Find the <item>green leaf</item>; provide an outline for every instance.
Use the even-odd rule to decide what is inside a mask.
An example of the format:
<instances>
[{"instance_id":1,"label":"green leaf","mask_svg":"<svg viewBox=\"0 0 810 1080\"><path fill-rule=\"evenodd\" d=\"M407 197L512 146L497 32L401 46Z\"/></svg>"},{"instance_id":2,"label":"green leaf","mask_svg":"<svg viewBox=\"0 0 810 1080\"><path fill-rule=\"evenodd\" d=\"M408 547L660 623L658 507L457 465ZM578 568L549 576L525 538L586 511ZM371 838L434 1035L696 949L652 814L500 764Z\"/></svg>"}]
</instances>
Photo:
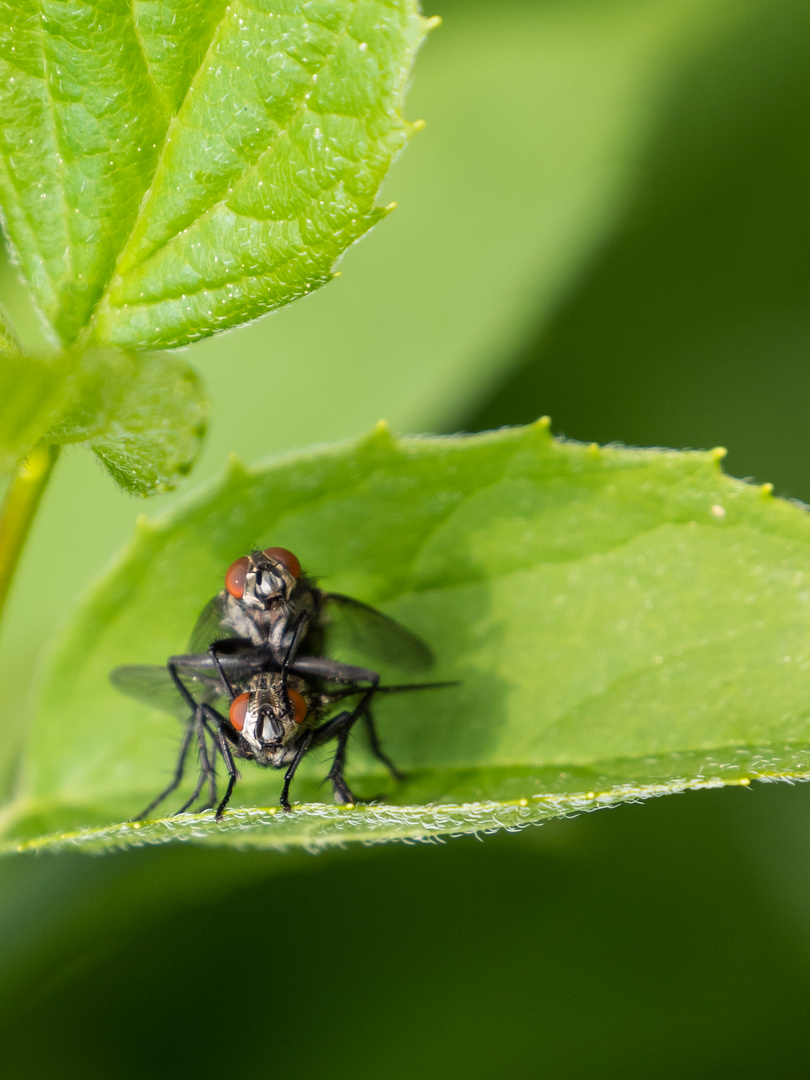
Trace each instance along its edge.
<instances>
[{"instance_id":1,"label":"green leaf","mask_svg":"<svg viewBox=\"0 0 810 1080\"><path fill-rule=\"evenodd\" d=\"M414 0L265 0L188 4L186 0L53 3L16 0L0 8L0 196L8 235L39 304L59 337L71 344L92 320L95 343L141 348L174 346L248 320L304 294L331 279L335 259L386 212L373 204L379 183L407 137L400 110L411 60L427 26Z\"/></svg>"},{"instance_id":2,"label":"green leaf","mask_svg":"<svg viewBox=\"0 0 810 1080\"><path fill-rule=\"evenodd\" d=\"M7 474L13 471L31 447L43 437L51 424L58 418L67 394L66 388L71 366L66 358L51 361L32 358L15 349L0 350L0 472Z\"/></svg>"},{"instance_id":3,"label":"green leaf","mask_svg":"<svg viewBox=\"0 0 810 1080\"><path fill-rule=\"evenodd\" d=\"M25 356L7 312L0 305L0 473L10 473L58 415L60 403L60 393L70 369L67 358L41 361Z\"/></svg>"},{"instance_id":4,"label":"green leaf","mask_svg":"<svg viewBox=\"0 0 810 1080\"><path fill-rule=\"evenodd\" d=\"M69 403L59 421L45 436L50 441L60 443L83 443L93 451L120 486L136 494L147 495L171 489L178 479L188 474L202 446L208 423L209 405L197 372L180 358L107 350L90 350L84 355L77 371L69 381Z\"/></svg>"},{"instance_id":5,"label":"green leaf","mask_svg":"<svg viewBox=\"0 0 810 1080\"><path fill-rule=\"evenodd\" d=\"M90 350L80 357L68 355L42 360L11 351L0 358L0 468L9 472L38 440L59 444L83 443L94 452L121 487L135 494L146 495L172 488L178 479L189 472L202 446L208 420L208 403L196 372L180 358L107 350Z\"/></svg>"},{"instance_id":6,"label":"green leaf","mask_svg":"<svg viewBox=\"0 0 810 1080\"><path fill-rule=\"evenodd\" d=\"M0 303L0 360L4 360L8 357L13 357L22 353L22 348L7 311Z\"/></svg>"},{"instance_id":7,"label":"green leaf","mask_svg":"<svg viewBox=\"0 0 810 1080\"><path fill-rule=\"evenodd\" d=\"M513 826L671 791L774 778L810 777L807 701L810 695L810 523L803 508L721 474L718 453L684 453L592 447L552 440L544 423L475 437L393 440L382 428L366 441L300 454L247 471L236 462L219 481L158 522L145 522L118 565L90 596L52 663L25 760L16 804L6 810L9 846L85 845L91 848L180 839L272 847L380 840ZM218 589L224 566L252 544L288 545L329 587L378 605L426 638L437 651L436 679L461 679L461 687L385 700L378 708L385 747L409 778L398 786L386 778L358 736L351 748L348 774L359 796L384 795L384 802L355 808L333 807L321 784L327 755L309 755L293 794L302 804L291 815L275 812L281 776L246 764L232 810L221 827L207 814L144 824L110 824L131 817L159 790L172 766L179 731L175 720L117 696L106 677L120 663L159 663L182 648L201 605Z\"/></svg>"}]
</instances>

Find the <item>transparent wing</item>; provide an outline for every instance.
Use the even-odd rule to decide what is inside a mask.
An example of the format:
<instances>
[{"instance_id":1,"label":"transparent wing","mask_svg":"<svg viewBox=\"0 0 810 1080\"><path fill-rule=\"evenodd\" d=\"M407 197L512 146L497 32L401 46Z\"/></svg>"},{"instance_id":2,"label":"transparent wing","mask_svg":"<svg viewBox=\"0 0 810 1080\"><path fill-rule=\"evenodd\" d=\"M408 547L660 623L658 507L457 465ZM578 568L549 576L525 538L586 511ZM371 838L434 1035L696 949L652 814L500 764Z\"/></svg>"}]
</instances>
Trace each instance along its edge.
<instances>
[{"instance_id":1,"label":"transparent wing","mask_svg":"<svg viewBox=\"0 0 810 1080\"><path fill-rule=\"evenodd\" d=\"M224 604L225 594L221 592L217 594L206 604L197 620L188 643L188 653L205 653L213 642L237 636L231 629L222 625L222 619L224 615Z\"/></svg>"},{"instance_id":2,"label":"transparent wing","mask_svg":"<svg viewBox=\"0 0 810 1080\"><path fill-rule=\"evenodd\" d=\"M122 693L138 701L183 719L189 716L189 707L180 694L165 667L154 665L126 665L114 669L110 674L111 683ZM224 697L217 679L181 671L181 677L195 701L214 705Z\"/></svg>"},{"instance_id":3,"label":"transparent wing","mask_svg":"<svg viewBox=\"0 0 810 1080\"><path fill-rule=\"evenodd\" d=\"M387 615L355 599L339 594L327 593L324 597L328 612L327 637L330 652L335 648L346 647L356 650L371 659L381 661L411 670L423 670L429 668L435 660L432 651L422 639Z\"/></svg>"}]
</instances>

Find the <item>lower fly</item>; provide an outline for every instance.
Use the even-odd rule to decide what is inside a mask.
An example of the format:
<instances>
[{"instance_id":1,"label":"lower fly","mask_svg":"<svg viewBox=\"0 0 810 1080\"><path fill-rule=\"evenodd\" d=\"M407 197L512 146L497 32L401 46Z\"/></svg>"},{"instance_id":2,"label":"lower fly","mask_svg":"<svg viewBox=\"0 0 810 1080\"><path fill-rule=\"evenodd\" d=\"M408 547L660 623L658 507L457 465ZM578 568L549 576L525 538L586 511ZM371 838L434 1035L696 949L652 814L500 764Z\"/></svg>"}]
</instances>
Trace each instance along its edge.
<instances>
[{"instance_id":1,"label":"lower fly","mask_svg":"<svg viewBox=\"0 0 810 1080\"><path fill-rule=\"evenodd\" d=\"M182 784L190 751L196 746L200 770L191 794L175 813L186 812L203 798L199 811L216 808L216 819L221 821L240 775L235 764L240 758L261 766L285 770L280 802L283 810L290 811L289 789L299 765L309 751L334 740L337 747L326 779L331 782L336 804L357 803L344 777L350 732L359 721L364 725L372 754L385 766L396 781L405 778L382 749L372 710L373 698L378 694L445 688L456 683L433 683L380 686L377 681L362 686L343 677L344 686L327 689L296 673L257 671L242 681L247 661L213 668L209 657L186 656L187 667L126 666L115 669L111 677L114 684L130 696L176 713L179 704L187 720L172 780L134 820L144 819ZM216 767L221 759L228 778L224 796L219 800ZM323 658L309 658L322 670L329 670L332 662ZM350 708L335 709L356 699ZM346 665L334 665L345 674ZM177 672L183 670L185 681ZM364 669L353 669L367 675Z\"/></svg>"}]
</instances>

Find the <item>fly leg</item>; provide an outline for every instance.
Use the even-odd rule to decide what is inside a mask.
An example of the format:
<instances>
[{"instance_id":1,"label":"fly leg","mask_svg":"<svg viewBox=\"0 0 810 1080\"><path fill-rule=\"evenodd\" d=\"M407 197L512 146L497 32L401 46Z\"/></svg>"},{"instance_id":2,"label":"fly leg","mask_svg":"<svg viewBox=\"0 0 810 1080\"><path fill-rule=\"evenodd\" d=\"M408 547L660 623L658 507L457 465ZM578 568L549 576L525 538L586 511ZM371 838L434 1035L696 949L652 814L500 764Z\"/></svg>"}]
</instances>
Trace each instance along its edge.
<instances>
[{"instance_id":1,"label":"fly leg","mask_svg":"<svg viewBox=\"0 0 810 1080\"><path fill-rule=\"evenodd\" d=\"M337 748L332 765L326 778L332 782L335 803L340 804L355 803L356 799L349 788L344 777L346 750L348 740L352 725L348 718L338 734Z\"/></svg>"},{"instance_id":2,"label":"fly leg","mask_svg":"<svg viewBox=\"0 0 810 1080\"><path fill-rule=\"evenodd\" d=\"M291 665L295 660L300 645L309 627L309 617L306 611L301 611L293 628L291 640L281 664L281 671L285 687L288 670Z\"/></svg>"},{"instance_id":3,"label":"fly leg","mask_svg":"<svg viewBox=\"0 0 810 1080\"><path fill-rule=\"evenodd\" d=\"M210 783L213 770L210 762L206 740L206 731L203 716L203 705L195 708L194 727L196 731L200 764L200 773L193 792L189 799L180 807L175 816L186 812L198 799L206 780ZM214 799L216 798L215 783L214 775Z\"/></svg>"},{"instance_id":4,"label":"fly leg","mask_svg":"<svg viewBox=\"0 0 810 1080\"><path fill-rule=\"evenodd\" d=\"M140 813L131 820L136 821L147 818L151 811L169 796L181 783L184 773L186 759L194 731L195 717L191 716L187 722L180 748L173 778L170 784Z\"/></svg>"},{"instance_id":5,"label":"fly leg","mask_svg":"<svg viewBox=\"0 0 810 1080\"><path fill-rule=\"evenodd\" d=\"M372 753L375 757L385 765L394 780L399 781L403 781L406 777L394 764L390 758L386 755L382 749L370 705L363 713L363 717L369 741L369 745Z\"/></svg>"},{"instance_id":6,"label":"fly leg","mask_svg":"<svg viewBox=\"0 0 810 1080\"><path fill-rule=\"evenodd\" d=\"M349 735L354 724L367 710L376 690L376 684L364 692L362 698L351 712L342 713L327 722L314 732L317 745L337 734L337 747L332 765L326 778L332 782L335 802L341 804L357 802L346 782L344 775L346 752Z\"/></svg>"},{"instance_id":7,"label":"fly leg","mask_svg":"<svg viewBox=\"0 0 810 1080\"><path fill-rule=\"evenodd\" d=\"M370 703L363 715L372 754L385 765L393 778L398 781L403 781L407 777L394 764L382 749L371 710ZM388 693L407 692L428 689L437 689L453 687L461 684L456 681L396 685L376 688L376 693Z\"/></svg>"},{"instance_id":8,"label":"fly leg","mask_svg":"<svg viewBox=\"0 0 810 1080\"><path fill-rule=\"evenodd\" d=\"M176 688L192 713L196 714L197 708L197 702L191 694L178 674L177 667L172 658L167 664L167 668L170 676Z\"/></svg>"},{"instance_id":9,"label":"fly leg","mask_svg":"<svg viewBox=\"0 0 810 1080\"><path fill-rule=\"evenodd\" d=\"M211 730L203 717L202 725L206 733L211 736L213 744L212 751L209 759L207 772L203 767L201 770L201 775L207 782L208 786L208 790L206 802L198 808L198 813L201 813L212 808L217 802L217 786L216 769L217 753L218 747L216 737Z\"/></svg>"},{"instance_id":10,"label":"fly leg","mask_svg":"<svg viewBox=\"0 0 810 1080\"><path fill-rule=\"evenodd\" d=\"M289 789L293 778L301 760L311 745L313 733L309 732L306 736L298 748L292 761L285 774L284 783L280 797L280 804L284 810L288 812L292 810L289 800Z\"/></svg>"},{"instance_id":11,"label":"fly leg","mask_svg":"<svg viewBox=\"0 0 810 1080\"><path fill-rule=\"evenodd\" d=\"M211 722L212 726L210 730L216 746L223 758L228 776L228 782L225 794L216 809L215 820L220 821L230 800L236 782L239 778L231 749L222 727L222 717L212 708L208 706L203 706L207 721ZM214 794L212 805L216 800L216 795Z\"/></svg>"},{"instance_id":12,"label":"fly leg","mask_svg":"<svg viewBox=\"0 0 810 1080\"><path fill-rule=\"evenodd\" d=\"M384 764L394 779L402 782L406 777L393 763L382 749L370 705L364 713L364 720L368 736L370 748L374 756ZM395 685L393 686L377 687L376 693L390 693L407 692L428 689L439 689L453 687L460 685L458 681Z\"/></svg>"},{"instance_id":13,"label":"fly leg","mask_svg":"<svg viewBox=\"0 0 810 1080\"><path fill-rule=\"evenodd\" d=\"M376 688L379 684L379 674L374 670L347 664L324 657L304 656L295 659L289 669L305 678L315 677L334 682L352 684L367 683Z\"/></svg>"},{"instance_id":14,"label":"fly leg","mask_svg":"<svg viewBox=\"0 0 810 1080\"><path fill-rule=\"evenodd\" d=\"M219 654L219 642L214 642L209 646L208 653L212 662L218 673L230 701L233 701L237 694L230 680L223 669Z\"/></svg>"}]
</instances>

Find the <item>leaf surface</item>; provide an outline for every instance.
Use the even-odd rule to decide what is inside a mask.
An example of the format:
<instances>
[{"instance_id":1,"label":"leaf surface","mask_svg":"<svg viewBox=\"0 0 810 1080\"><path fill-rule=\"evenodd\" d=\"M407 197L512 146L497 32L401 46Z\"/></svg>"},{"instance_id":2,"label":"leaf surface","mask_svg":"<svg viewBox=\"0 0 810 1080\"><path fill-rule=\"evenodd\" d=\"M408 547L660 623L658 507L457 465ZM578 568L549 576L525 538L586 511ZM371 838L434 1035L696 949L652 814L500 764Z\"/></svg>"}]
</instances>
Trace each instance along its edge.
<instances>
[{"instance_id":1,"label":"leaf surface","mask_svg":"<svg viewBox=\"0 0 810 1080\"><path fill-rule=\"evenodd\" d=\"M810 776L810 587L810 522L804 509L721 474L718 453L602 449L553 440L541 424L479 436L395 441L382 429L365 441L305 453L246 470L237 463L211 486L158 522L143 522L132 545L88 599L53 661L27 753L16 804L6 810L9 844L74 844L101 848L175 838L274 847L423 836L518 825L649 795L750 780ZM325 586L377 605L426 638L438 655L435 679L461 679L461 687L387 699L377 709L385 748L409 778L397 786L383 774L358 735L350 749L348 775L359 796L385 798L371 806L335 807L320 783L328 768L328 747L306 759L293 793L300 806L291 816L275 812L281 775L245 763L232 814L218 827L210 814L121 826L167 782L179 734L176 720L117 696L107 673L120 663L159 663L182 648L198 613L237 552L273 543L295 550Z\"/></svg>"},{"instance_id":2,"label":"leaf surface","mask_svg":"<svg viewBox=\"0 0 810 1080\"><path fill-rule=\"evenodd\" d=\"M410 63L427 27L413 0L216 0L202 5L184 0L117 0L101 5L83 0L13 0L0 8L0 195L7 232L41 309L63 342L74 343L91 321L94 343L141 349L178 345L250 319L306 293L330 279L335 260L385 213L373 204L381 179L407 137L400 110Z\"/></svg>"}]
</instances>

